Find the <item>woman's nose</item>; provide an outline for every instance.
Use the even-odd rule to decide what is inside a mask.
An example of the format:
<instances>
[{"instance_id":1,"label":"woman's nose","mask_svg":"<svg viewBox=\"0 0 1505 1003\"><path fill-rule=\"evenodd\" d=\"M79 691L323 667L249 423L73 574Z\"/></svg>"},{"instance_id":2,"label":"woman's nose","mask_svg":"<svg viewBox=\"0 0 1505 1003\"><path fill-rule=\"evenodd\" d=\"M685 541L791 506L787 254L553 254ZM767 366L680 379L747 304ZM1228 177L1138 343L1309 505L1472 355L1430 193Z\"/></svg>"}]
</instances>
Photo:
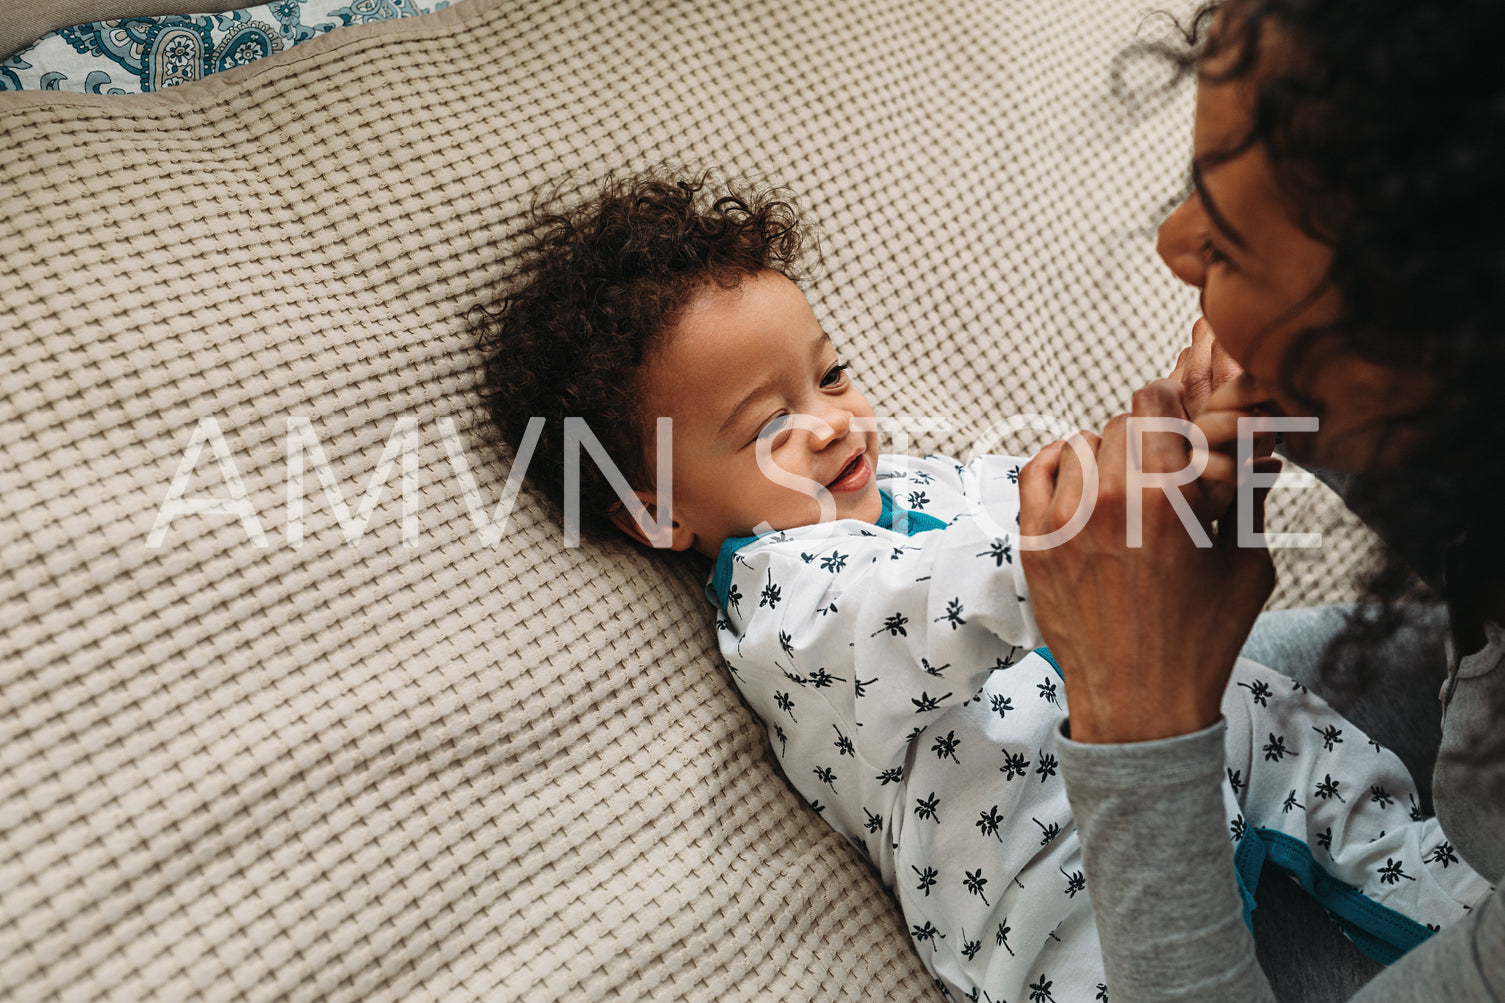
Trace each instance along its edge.
<instances>
[{"instance_id":1,"label":"woman's nose","mask_svg":"<svg viewBox=\"0 0 1505 1003\"><path fill-rule=\"evenodd\" d=\"M1199 197L1193 194L1180 204L1161 225L1158 232L1156 250L1162 260L1176 277L1200 290L1206 283L1206 260L1201 248L1206 228Z\"/></svg>"}]
</instances>

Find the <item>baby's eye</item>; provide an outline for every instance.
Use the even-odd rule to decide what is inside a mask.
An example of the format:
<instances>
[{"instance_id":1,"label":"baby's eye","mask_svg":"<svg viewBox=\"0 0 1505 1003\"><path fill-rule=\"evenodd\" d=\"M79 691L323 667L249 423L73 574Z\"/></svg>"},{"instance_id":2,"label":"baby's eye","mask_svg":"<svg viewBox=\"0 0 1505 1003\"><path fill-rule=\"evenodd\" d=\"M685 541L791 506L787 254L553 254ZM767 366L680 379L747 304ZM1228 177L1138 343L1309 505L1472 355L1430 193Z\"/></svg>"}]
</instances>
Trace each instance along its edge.
<instances>
[{"instance_id":1,"label":"baby's eye","mask_svg":"<svg viewBox=\"0 0 1505 1003\"><path fill-rule=\"evenodd\" d=\"M847 381L849 366L844 363L838 363L830 368L823 376L820 383L821 388L828 389L840 387Z\"/></svg>"},{"instance_id":2,"label":"baby's eye","mask_svg":"<svg viewBox=\"0 0 1505 1003\"><path fill-rule=\"evenodd\" d=\"M788 414L780 414L775 416L762 427L758 433L757 438L763 439L771 437L782 431L787 423Z\"/></svg>"}]
</instances>

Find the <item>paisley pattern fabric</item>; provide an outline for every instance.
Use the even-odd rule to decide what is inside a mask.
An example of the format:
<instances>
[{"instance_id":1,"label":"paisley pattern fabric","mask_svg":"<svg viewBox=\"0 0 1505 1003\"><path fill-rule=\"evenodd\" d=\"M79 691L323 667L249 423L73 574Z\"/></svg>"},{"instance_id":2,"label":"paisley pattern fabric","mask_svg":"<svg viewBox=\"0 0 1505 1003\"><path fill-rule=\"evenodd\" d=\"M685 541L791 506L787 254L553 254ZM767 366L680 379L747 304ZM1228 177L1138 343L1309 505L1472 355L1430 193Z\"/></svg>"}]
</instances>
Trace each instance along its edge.
<instances>
[{"instance_id":1,"label":"paisley pattern fabric","mask_svg":"<svg viewBox=\"0 0 1505 1003\"><path fill-rule=\"evenodd\" d=\"M252 62L336 28L428 13L449 6L446 0L419 6L411 0L277 0L271 3L221 14L126 18L83 24L55 31L0 63L0 90L53 90L103 94L147 93L188 83L215 72Z\"/></svg>"}]
</instances>

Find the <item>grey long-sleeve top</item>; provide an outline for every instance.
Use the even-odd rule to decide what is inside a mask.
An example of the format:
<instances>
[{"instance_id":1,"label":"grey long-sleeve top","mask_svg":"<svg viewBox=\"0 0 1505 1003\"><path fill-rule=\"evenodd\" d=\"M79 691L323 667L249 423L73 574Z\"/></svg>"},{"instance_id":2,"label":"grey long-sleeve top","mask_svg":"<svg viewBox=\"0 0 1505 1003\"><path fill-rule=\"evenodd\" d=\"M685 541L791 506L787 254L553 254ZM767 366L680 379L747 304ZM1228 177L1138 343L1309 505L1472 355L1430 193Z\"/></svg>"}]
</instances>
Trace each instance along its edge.
<instances>
[{"instance_id":1,"label":"grey long-sleeve top","mask_svg":"<svg viewBox=\"0 0 1505 1003\"><path fill-rule=\"evenodd\" d=\"M1233 875L1233 846L1225 829L1220 791L1224 754L1221 722L1194 734L1129 745L1092 745L1060 740L1060 765L1077 822L1108 981L1115 1003L1149 1000L1194 1000L1200 1003L1272 1001L1271 990L1257 963ZM1434 775L1434 801L1438 817L1458 854L1496 886L1505 872L1505 762L1470 762L1482 739L1505 728L1505 631L1486 623L1487 645L1471 656L1452 660L1443 693L1443 739ZM1505 1003L1505 896L1498 890L1476 906L1467 919L1440 932L1377 976L1354 999L1358 1001L1428 1000L1437 1003Z\"/></svg>"}]
</instances>

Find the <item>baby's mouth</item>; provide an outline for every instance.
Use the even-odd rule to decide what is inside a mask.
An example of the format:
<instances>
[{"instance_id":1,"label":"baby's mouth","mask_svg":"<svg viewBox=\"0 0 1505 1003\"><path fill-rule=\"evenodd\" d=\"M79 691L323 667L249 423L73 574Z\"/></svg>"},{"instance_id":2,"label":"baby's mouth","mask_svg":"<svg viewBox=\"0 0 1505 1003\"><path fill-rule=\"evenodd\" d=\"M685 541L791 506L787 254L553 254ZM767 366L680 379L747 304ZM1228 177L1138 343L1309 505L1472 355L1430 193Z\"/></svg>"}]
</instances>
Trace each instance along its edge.
<instances>
[{"instance_id":1,"label":"baby's mouth","mask_svg":"<svg viewBox=\"0 0 1505 1003\"><path fill-rule=\"evenodd\" d=\"M836 477L827 484L827 488L832 491L851 490L860 487L866 483L868 472L865 452L858 452L839 472Z\"/></svg>"}]
</instances>

